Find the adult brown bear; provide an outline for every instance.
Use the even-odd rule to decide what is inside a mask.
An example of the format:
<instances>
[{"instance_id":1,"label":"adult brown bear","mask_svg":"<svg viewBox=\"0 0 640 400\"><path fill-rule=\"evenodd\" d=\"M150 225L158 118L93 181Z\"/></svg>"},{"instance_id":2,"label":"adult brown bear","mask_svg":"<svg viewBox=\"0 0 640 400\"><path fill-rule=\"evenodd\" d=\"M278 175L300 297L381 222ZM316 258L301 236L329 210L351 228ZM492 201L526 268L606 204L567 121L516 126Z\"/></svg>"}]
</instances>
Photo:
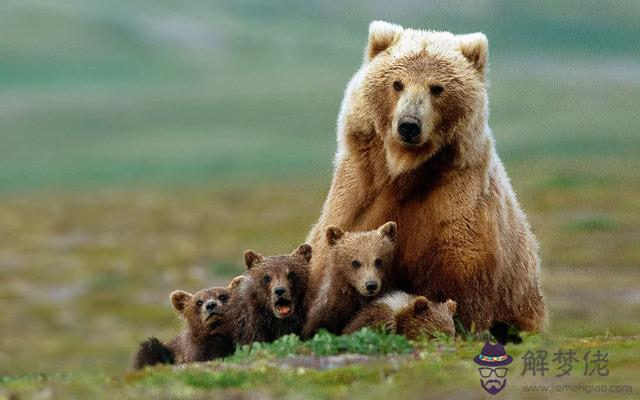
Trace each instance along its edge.
<instances>
[{"instance_id":1,"label":"adult brown bear","mask_svg":"<svg viewBox=\"0 0 640 400\"><path fill-rule=\"evenodd\" d=\"M451 299L456 300L459 318L468 329L474 321L478 329L487 329L495 319L510 322L525 330L541 330L545 322L545 305L539 286L539 264L536 242L495 149L493 137L488 125L488 106L484 75L488 57L488 42L484 34L454 35L450 33L408 29L376 20L371 25L363 64L347 87L338 121L338 144L333 181L320 218L309 234L308 241L314 247L311 275L322 274L328 249L323 238L326 228L332 225L348 231L371 230L389 220L398 222L398 249L392 274L399 288L441 302Z\"/></svg>"}]
</instances>

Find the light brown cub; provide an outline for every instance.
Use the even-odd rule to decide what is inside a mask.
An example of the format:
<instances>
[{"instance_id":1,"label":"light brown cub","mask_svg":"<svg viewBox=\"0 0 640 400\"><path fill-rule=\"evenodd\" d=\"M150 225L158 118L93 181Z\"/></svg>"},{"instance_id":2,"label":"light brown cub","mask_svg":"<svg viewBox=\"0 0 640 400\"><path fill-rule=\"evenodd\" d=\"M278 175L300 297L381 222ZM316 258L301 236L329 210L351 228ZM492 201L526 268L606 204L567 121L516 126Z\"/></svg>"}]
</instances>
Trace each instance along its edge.
<instances>
[{"instance_id":1,"label":"light brown cub","mask_svg":"<svg viewBox=\"0 0 640 400\"><path fill-rule=\"evenodd\" d=\"M344 232L336 227L329 227L326 231L326 242L330 249L328 261L323 274L313 276L307 298L310 305L302 337L308 338L314 335L317 330L323 328L338 335L354 314L378 294L385 285L385 272L391 263L395 252L397 229L395 222L387 222L376 230L361 232Z\"/></svg>"},{"instance_id":2,"label":"light brown cub","mask_svg":"<svg viewBox=\"0 0 640 400\"><path fill-rule=\"evenodd\" d=\"M457 305L452 299L441 303L433 302L422 296L411 295L400 291L394 291L375 300L360 311L343 330L344 334L352 333L364 327L381 328L387 332L401 334L412 340L422 337L432 338L438 333L443 333L449 336L455 336L455 328L453 319Z\"/></svg>"}]
</instances>

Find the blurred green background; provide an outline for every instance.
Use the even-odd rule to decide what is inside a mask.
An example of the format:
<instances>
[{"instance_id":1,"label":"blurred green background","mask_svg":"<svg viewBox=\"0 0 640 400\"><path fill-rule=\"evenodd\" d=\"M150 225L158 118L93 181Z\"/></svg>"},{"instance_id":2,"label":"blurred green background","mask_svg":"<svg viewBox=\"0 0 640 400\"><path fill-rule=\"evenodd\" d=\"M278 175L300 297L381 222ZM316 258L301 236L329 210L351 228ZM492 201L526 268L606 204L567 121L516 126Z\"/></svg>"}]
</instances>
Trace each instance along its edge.
<instances>
[{"instance_id":1,"label":"blurred green background","mask_svg":"<svg viewBox=\"0 0 640 400\"><path fill-rule=\"evenodd\" d=\"M8 0L0 6L0 296L0 375L80 370L118 372L128 369L136 343L153 334L168 339L180 326L168 303L168 293L174 289L194 290L225 282L241 271L241 252L248 247L266 253L288 252L301 242L318 215L329 184L335 143L335 122L344 87L360 65L370 20L382 19L417 28L486 33L490 43L490 120L500 153L541 244L544 291L551 311L550 333L568 338L603 334L628 335L640 333L640 88L639 1L522 2L485 0L476 2L300 1L199 1L193 0L83 1Z\"/></svg>"}]
</instances>

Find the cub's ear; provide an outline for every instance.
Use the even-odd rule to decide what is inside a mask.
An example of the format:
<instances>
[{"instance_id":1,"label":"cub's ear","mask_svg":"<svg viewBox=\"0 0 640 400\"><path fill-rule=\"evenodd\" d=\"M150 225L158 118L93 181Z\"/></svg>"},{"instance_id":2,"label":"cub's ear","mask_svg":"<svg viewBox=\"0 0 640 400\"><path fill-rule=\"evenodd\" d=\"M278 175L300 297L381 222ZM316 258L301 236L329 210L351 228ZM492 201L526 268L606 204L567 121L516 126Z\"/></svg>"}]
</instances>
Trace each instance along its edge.
<instances>
[{"instance_id":1,"label":"cub's ear","mask_svg":"<svg viewBox=\"0 0 640 400\"><path fill-rule=\"evenodd\" d=\"M374 21L369 25L368 46L367 44L366 56L367 60L371 60L377 55L387 49L399 39L404 29L399 25L389 23L382 21Z\"/></svg>"},{"instance_id":2,"label":"cub's ear","mask_svg":"<svg viewBox=\"0 0 640 400\"><path fill-rule=\"evenodd\" d=\"M418 296L415 300L413 305L415 314L419 314L428 311L431 305L430 302L426 297L422 296Z\"/></svg>"},{"instance_id":3,"label":"cub's ear","mask_svg":"<svg viewBox=\"0 0 640 400\"><path fill-rule=\"evenodd\" d=\"M244 253L245 265L247 269L251 269L253 267L258 263L262 262L264 258L263 257L262 255L252 250L246 250Z\"/></svg>"},{"instance_id":4,"label":"cub's ear","mask_svg":"<svg viewBox=\"0 0 640 400\"><path fill-rule=\"evenodd\" d=\"M297 256L302 257L305 262L309 262L311 260L312 256L312 246L308 244L304 243L306 244L302 244L290 255L295 256Z\"/></svg>"},{"instance_id":5,"label":"cub's ear","mask_svg":"<svg viewBox=\"0 0 640 400\"><path fill-rule=\"evenodd\" d=\"M246 276L240 275L232 279L230 283L228 284L227 289L228 291L233 292L248 278L244 277Z\"/></svg>"},{"instance_id":6,"label":"cub's ear","mask_svg":"<svg viewBox=\"0 0 640 400\"><path fill-rule=\"evenodd\" d=\"M174 309L180 313L183 313L185 309L193 295L185 291L179 290L175 290L170 295L170 299Z\"/></svg>"},{"instance_id":7,"label":"cub's ear","mask_svg":"<svg viewBox=\"0 0 640 400\"><path fill-rule=\"evenodd\" d=\"M327 228L326 233L327 243L331 246L335 246L339 240L343 237L344 233L340 228L332 226L331 226Z\"/></svg>"},{"instance_id":8,"label":"cub's ear","mask_svg":"<svg viewBox=\"0 0 640 400\"><path fill-rule=\"evenodd\" d=\"M457 310L457 304L454 300L450 299L448 299L445 303L445 304L447 307L452 316L455 315L455 314Z\"/></svg>"},{"instance_id":9,"label":"cub's ear","mask_svg":"<svg viewBox=\"0 0 640 400\"><path fill-rule=\"evenodd\" d=\"M457 37L460 45L460 49L464 57L471 62L474 67L480 74L484 74L485 67L488 61L488 38L482 33L471 33L473 34L458 35Z\"/></svg>"},{"instance_id":10,"label":"cub's ear","mask_svg":"<svg viewBox=\"0 0 640 400\"><path fill-rule=\"evenodd\" d=\"M392 241L396 239L397 233L397 225L394 221L390 221L382 225L379 229L378 227L378 232L382 235L387 237Z\"/></svg>"}]
</instances>

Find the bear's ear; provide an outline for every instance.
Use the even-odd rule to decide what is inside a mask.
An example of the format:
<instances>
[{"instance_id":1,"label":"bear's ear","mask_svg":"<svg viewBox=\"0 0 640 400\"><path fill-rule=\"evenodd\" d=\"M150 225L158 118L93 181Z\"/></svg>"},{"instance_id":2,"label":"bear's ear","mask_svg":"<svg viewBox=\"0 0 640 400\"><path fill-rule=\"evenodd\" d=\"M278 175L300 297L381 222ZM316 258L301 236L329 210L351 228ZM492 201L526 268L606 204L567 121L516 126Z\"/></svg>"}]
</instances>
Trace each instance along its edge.
<instances>
[{"instance_id":1,"label":"bear's ear","mask_svg":"<svg viewBox=\"0 0 640 400\"><path fill-rule=\"evenodd\" d=\"M389 23L382 21L374 21L369 25L368 46L367 44L366 56L369 61L377 55L387 49L399 39L404 29L399 25Z\"/></svg>"},{"instance_id":2,"label":"bear's ear","mask_svg":"<svg viewBox=\"0 0 640 400\"><path fill-rule=\"evenodd\" d=\"M302 258L305 262L309 262L311 260L312 256L312 246L308 244L304 243L306 244L302 244L290 255L295 256L303 257Z\"/></svg>"},{"instance_id":3,"label":"bear's ear","mask_svg":"<svg viewBox=\"0 0 640 400\"><path fill-rule=\"evenodd\" d=\"M241 284L248 278L244 277L246 276L240 275L232 279L230 283L228 284L227 289L228 291L233 292L237 289L238 289Z\"/></svg>"},{"instance_id":4,"label":"bear's ear","mask_svg":"<svg viewBox=\"0 0 640 400\"><path fill-rule=\"evenodd\" d=\"M193 295L185 291L179 290L175 290L170 295L170 299L174 309L180 313L183 313L190 300Z\"/></svg>"},{"instance_id":5,"label":"bear's ear","mask_svg":"<svg viewBox=\"0 0 640 400\"><path fill-rule=\"evenodd\" d=\"M378 227L378 232L382 235L387 237L391 240L393 241L396 239L397 233L397 225L394 221L390 221L382 225L379 229Z\"/></svg>"},{"instance_id":6,"label":"bear's ear","mask_svg":"<svg viewBox=\"0 0 640 400\"><path fill-rule=\"evenodd\" d=\"M445 304L447 307L452 316L455 315L457 308L457 304L454 300L450 299L448 299L445 303Z\"/></svg>"},{"instance_id":7,"label":"bear's ear","mask_svg":"<svg viewBox=\"0 0 640 400\"><path fill-rule=\"evenodd\" d=\"M343 237L344 233L340 228L332 226L331 226L327 228L326 233L327 243L331 246L335 246L338 241Z\"/></svg>"},{"instance_id":8,"label":"bear's ear","mask_svg":"<svg viewBox=\"0 0 640 400\"><path fill-rule=\"evenodd\" d=\"M258 263L262 262L264 257L260 254L251 250L246 250L244 253L245 265L247 269L251 269L253 267Z\"/></svg>"},{"instance_id":9,"label":"bear's ear","mask_svg":"<svg viewBox=\"0 0 640 400\"><path fill-rule=\"evenodd\" d=\"M428 311L431 305L429 301L426 297L422 296L418 296L415 300L413 305L415 314L419 314Z\"/></svg>"},{"instance_id":10,"label":"bear's ear","mask_svg":"<svg viewBox=\"0 0 640 400\"><path fill-rule=\"evenodd\" d=\"M482 74L484 74L485 67L488 61L488 38L482 33L473 33L471 34L459 35L457 36L462 54L468 60L469 60L476 70Z\"/></svg>"}]
</instances>

